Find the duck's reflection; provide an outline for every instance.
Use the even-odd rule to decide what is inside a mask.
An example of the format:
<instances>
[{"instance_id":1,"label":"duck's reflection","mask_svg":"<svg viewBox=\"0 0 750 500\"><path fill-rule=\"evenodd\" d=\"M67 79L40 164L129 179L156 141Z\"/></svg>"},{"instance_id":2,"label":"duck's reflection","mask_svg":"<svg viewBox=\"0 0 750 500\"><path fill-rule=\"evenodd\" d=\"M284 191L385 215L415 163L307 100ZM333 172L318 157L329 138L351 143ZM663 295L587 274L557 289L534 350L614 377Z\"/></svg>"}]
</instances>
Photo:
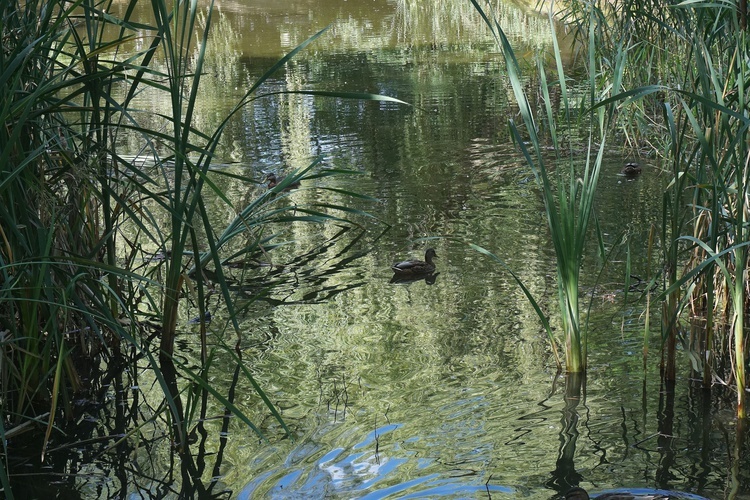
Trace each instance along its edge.
<instances>
[{"instance_id":1,"label":"duck's reflection","mask_svg":"<svg viewBox=\"0 0 750 500\"><path fill-rule=\"evenodd\" d=\"M435 273L416 275L408 275L394 274L389 283L394 284L406 284L410 283L424 280L427 285L431 285L435 284L437 278L440 273Z\"/></svg>"}]
</instances>

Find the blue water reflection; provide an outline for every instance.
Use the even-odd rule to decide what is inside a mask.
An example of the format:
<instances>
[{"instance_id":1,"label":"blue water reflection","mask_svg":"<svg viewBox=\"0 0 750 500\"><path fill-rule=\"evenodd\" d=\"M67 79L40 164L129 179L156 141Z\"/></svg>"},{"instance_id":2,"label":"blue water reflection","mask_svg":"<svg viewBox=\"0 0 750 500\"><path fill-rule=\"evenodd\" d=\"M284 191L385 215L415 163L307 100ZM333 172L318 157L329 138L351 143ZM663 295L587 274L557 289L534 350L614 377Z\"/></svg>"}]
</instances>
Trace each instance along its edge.
<instances>
[{"instance_id":1,"label":"blue water reflection","mask_svg":"<svg viewBox=\"0 0 750 500\"><path fill-rule=\"evenodd\" d=\"M449 478L436 473L421 475L418 471L434 464L434 460L418 459L415 478L380 487L380 483L393 483L393 479L403 477L398 469L408 465L410 458L397 458L388 456L388 451L402 451L397 444L378 452L375 444L377 440L402 427L397 424L389 424L366 435L362 441L350 447L351 452L362 449L369 451L347 454L344 448L333 449L307 468L297 468L288 462L283 470L288 472L277 479L273 478L279 471L267 472L247 484L238 497L248 499L263 496L274 498L312 498L353 497L365 499L393 498L470 497L483 492L513 493L513 488L483 483L481 475L457 473ZM312 448L302 445L289 455L302 458L300 451L313 452ZM415 443L419 438L410 438L409 443Z\"/></svg>"}]
</instances>

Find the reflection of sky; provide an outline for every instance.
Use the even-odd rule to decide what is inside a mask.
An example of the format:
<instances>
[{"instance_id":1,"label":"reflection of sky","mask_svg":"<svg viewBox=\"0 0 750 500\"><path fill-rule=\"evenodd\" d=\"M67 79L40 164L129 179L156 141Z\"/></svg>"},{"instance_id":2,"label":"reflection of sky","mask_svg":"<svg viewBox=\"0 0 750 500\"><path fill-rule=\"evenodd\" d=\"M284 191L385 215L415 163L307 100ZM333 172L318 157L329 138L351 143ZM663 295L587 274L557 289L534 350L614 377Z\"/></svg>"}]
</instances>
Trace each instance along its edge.
<instances>
[{"instance_id":1,"label":"reflection of sky","mask_svg":"<svg viewBox=\"0 0 750 500\"><path fill-rule=\"evenodd\" d=\"M356 494L358 498L373 499L390 497L399 498L426 498L440 496L469 496L488 491L512 493L513 489L494 485L486 486L479 475L460 475L456 477L445 477L437 472L411 478L409 474L400 474L408 480L394 484L390 480L398 475L398 469L409 464L410 458L395 458L386 454L389 450L394 452L405 451L397 443L376 453L377 440L403 426L399 424L390 424L370 433L360 442L350 448L352 453L346 454L345 448L337 448L328 452L313 464L310 471L305 471L303 459L302 468L297 468L277 479L273 471L263 474L247 485L240 494L238 498L256 498L258 494L267 491L266 497L277 498L322 498L341 495L348 498ZM302 444L288 457L285 471L289 469L294 456L300 457L300 451L312 452L314 447ZM416 459L416 472L436 463L434 459ZM410 438L408 442L417 442L419 438ZM383 483L382 488L377 485Z\"/></svg>"}]
</instances>

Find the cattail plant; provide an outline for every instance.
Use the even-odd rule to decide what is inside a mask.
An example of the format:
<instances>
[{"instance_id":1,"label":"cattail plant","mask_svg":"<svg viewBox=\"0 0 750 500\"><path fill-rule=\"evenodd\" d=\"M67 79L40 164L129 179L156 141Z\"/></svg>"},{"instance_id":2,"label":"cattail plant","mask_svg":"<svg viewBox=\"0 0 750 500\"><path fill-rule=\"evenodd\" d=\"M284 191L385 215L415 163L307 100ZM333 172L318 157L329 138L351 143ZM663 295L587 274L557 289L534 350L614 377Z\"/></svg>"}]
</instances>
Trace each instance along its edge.
<instances>
[{"instance_id":1,"label":"cattail plant","mask_svg":"<svg viewBox=\"0 0 750 500\"><path fill-rule=\"evenodd\" d=\"M541 117L535 115L524 89L523 78L513 49L497 21L488 16L476 1L471 1L488 26L500 47L505 58L508 76L523 123L509 122L512 135L532 171L543 196L549 231L555 251L559 310L562 327L566 371L573 373L585 372L587 367L587 346L588 324L581 314L579 279L587 242L591 232L590 223L594 215L594 200L602 162L605 138L605 110L601 108L594 109L596 81L593 70L595 66L593 36L597 20L591 16L591 42L588 62L590 66L589 93L584 106L590 110L579 117L567 88L560 49L556 42L555 25L550 12L550 22L557 75L556 81L549 82L543 61L539 61L537 68L546 106L540 113ZM582 167L572 147L566 152L560 144L558 136L565 127L569 130L583 122L588 128L587 152ZM543 152L543 138L538 135L539 121L544 121L556 154L555 161L551 164ZM563 107L562 126L558 121L558 114L552 109L549 88L558 85ZM534 306L542 320L547 322L539 307Z\"/></svg>"}]
</instances>

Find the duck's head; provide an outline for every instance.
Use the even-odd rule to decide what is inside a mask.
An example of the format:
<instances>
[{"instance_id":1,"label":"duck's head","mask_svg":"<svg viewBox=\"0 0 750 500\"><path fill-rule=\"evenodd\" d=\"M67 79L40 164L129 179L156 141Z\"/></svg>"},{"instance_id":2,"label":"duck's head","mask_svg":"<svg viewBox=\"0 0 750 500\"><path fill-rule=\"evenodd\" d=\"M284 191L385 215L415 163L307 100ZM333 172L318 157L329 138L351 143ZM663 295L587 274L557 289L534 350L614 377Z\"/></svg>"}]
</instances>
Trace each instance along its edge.
<instances>
[{"instance_id":1,"label":"duck's head","mask_svg":"<svg viewBox=\"0 0 750 500\"><path fill-rule=\"evenodd\" d=\"M425 256L425 260L429 262L432 258L437 258L437 255L435 249L431 248L430 248L426 250Z\"/></svg>"}]
</instances>

